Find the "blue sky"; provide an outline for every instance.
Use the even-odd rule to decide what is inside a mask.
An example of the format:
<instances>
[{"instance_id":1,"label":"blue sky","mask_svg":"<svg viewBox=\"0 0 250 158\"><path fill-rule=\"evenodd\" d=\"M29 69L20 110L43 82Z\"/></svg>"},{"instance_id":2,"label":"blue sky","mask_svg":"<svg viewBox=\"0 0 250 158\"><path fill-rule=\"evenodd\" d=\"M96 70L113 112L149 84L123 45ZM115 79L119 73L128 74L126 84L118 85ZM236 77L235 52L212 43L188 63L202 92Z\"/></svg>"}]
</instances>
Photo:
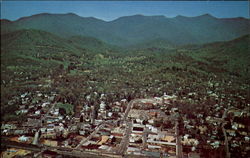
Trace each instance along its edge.
<instances>
[{"instance_id":1,"label":"blue sky","mask_svg":"<svg viewBox=\"0 0 250 158\"><path fill-rule=\"evenodd\" d=\"M85 17L95 17L106 21L110 21L122 16L126 16L138 14L149 15L163 15L167 17L174 17L178 15L189 16L196 16L208 13L214 16L219 18L240 17L244 17L249 18L249 12L248 8L249 2L247 1L233 2L235 1L197 1L199 2L191 1L178 2L176 1L129 1L100 1L102 2L94 1L95 2L87 1L1 1L1 19L16 20L21 17L28 16L40 13L67 13L71 12L79 15Z\"/></svg>"}]
</instances>

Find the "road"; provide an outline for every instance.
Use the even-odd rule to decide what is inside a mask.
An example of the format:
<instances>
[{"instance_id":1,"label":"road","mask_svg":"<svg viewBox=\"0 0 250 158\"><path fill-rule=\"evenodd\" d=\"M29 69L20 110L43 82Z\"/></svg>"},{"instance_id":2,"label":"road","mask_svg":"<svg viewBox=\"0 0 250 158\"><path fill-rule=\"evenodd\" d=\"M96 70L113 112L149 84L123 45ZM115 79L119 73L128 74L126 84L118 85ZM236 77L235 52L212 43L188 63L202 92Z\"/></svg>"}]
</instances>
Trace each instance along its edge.
<instances>
[{"instance_id":1,"label":"road","mask_svg":"<svg viewBox=\"0 0 250 158\"><path fill-rule=\"evenodd\" d=\"M86 138L81 141L76 147L76 149L79 149L83 144L87 142L92 138L93 138L94 135L98 133L96 132L99 132L104 126L109 124L114 125L118 122L116 121L119 121L119 119L115 121L111 120L103 121L100 125L96 127L94 131Z\"/></svg>"},{"instance_id":2,"label":"road","mask_svg":"<svg viewBox=\"0 0 250 158\"><path fill-rule=\"evenodd\" d=\"M134 99L129 102L125 111L125 113L122 119L123 123L127 124L126 125L126 130L122 139L119 145L117 150L116 151L117 154L124 155L128 147L129 143L129 137L132 132L132 120L128 120L128 117L127 119L130 110L132 109L134 104L145 100L146 99Z\"/></svg>"},{"instance_id":3,"label":"road","mask_svg":"<svg viewBox=\"0 0 250 158\"><path fill-rule=\"evenodd\" d=\"M123 116L122 120L126 125L126 130L122 140L116 152L118 154L124 155L128 147L129 143L129 136L131 135L132 131L132 121L127 118L130 111L133 107L135 103L143 102L142 103L150 102L155 103L153 102L158 102L157 99L153 98L149 98L147 99L136 99L132 100L129 102L125 111L124 118ZM144 146L146 146L146 143L144 143ZM144 139L146 139L145 137Z\"/></svg>"},{"instance_id":4,"label":"road","mask_svg":"<svg viewBox=\"0 0 250 158\"><path fill-rule=\"evenodd\" d=\"M106 122L102 122L99 126L97 126L93 132L86 138L81 141L76 147L76 149L79 149L82 145L88 141L96 134L97 134L97 133L100 129L104 127L105 123Z\"/></svg>"},{"instance_id":5,"label":"road","mask_svg":"<svg viewBox=\"0 0 250 158\"><path fill-rule=\"evenodd\" d=\"M27 144L20 143L12 141L6 141L6 140L1 142L1 147L15 148L20 149L28 150L38 152L42 152L46 150L52 151L57 153L59 155L64 155L64 157L78 157L91 158L95 157L96 158L115 157L122 157L119 155L114 154L99 152L87 151L74 149L59 147L41 146L37 145Z\"/></svg>"},{"instance_id":6,"label":"road","mask_svg":"<svg viewBox=\"0 0 250 158\"><path fill-rule=\"evenodd\" d=\"M76 149L79 149L82 145L88 141L96 134L97 134L98 131L104 127L104 125L112 123L115 124L119 119L114 122L115 121L109 121L111 120L104 121L97 127L95 129L89 136L81 141L76 147ZM128 114L131 108L136 101L140 101L140 99L135 99L137 100L133 100L129 102L127 108L126 107L125 113L122 119L120 120L125 121L127 127L132 127L132 122L130 126L130 123L126 121L127 119ZM125 143L128 141L124 141L124 143L121 143L121 149L120 147L118 151L123 151L126 149L124 149L127 145L129 143ZM129 131L128 130L132 131L132 128L128 128L126 133L125 136L128 140L129 136L128 138L129 134L128 136ZM120 153L125 153L123 152L122 152ZM126 135L127 134L127 137Z\"/></svg>"},{"instance_id":7,"label":"road","mask_svg":"<svg viewBox=\"0 0 250 158\"><path fill-rule=\"evenodd\" d=\"M126 121L126 130L122 139L119 146L117 152L115 153L122 155L124 155L127 149L129 142L129 137L132 132L132 121Z\"/></svg>"},{"instance_id":8,"label":"road","mask_svg":"<svg viewBox=\"0 0 250 158\"><path fill-rule=\"evenodd\" d=\"M181 138L179 134L179 129L178 124L179 126L177 119L176 121L175 128L176 142L176 154L177 158L183 158L182 146L181 142Z\"/></svg>"},{"instance_id":9,"label":"road","mask_svg":"<svg viewBox=\"0 0 250 158\"><path fill-rule=\"evenodd\" d=\"M87 138L82 140L79 144L79 145L76 146L76 149L79 149L82 145L88 141L96 134L97 134L97 133L100 129L104 127L105 124L108 124L112 122L113 121L108 120L106 121L104 121L97 127L95 129ZM130 101L125 111L125 112L124 116L122 120L124 121L128 118L127 117L132 105L133 105L133 103L135 100L131 101ZM117 119L116 121L118 121Z\"/></svg>"},{"instance_id":10,"label":"road","mask_svg":"<svg viewBox=\"0 0 250 158\"><path fill-rule=\"evenodd\" d=\"M125 111L125 112L124 116L122 120L126 120L129 112L131 108L132 108L134 103L140 100L141 99L137 99L133 100L129 102Z\"/></svg>"},{"instance_id":11,"label":"road","mask_svg":"<svg viewBox=\"0 0 250 158\"><path fill-rule=\"evenodd\" d=\"M143 143L143 147L141 148L146 149L147 145L146 147L147 142L147 138L148 132L149 131L148 127L145 127L143 131L143 136L142 137Z\"/></svg>"},{"instance_id":12,"label":"road","mask_svg":"<svg viewBox=\"0 0 250 158\"><path fill-rule=\"evenodd\" d=\"M132 132L132 122L127 120L128 115L130 110L132 109L134 104L136 103L143 102L141 103L150 102L160 102L156 99L154 98L150 98L148 99L136 99L129 102L127 108L126 108L124 116L122 120L125 122L127 128L124 136L120 144L116 153L119 154L124 155L127 149L129 142L129 137ZM176 138L176 153L178 158L182 158L183 156L181 141L181 137L179 135L178 122L176 121L177 122L176 127L176 134L175 132ZM144 145L145 147L145 142Z\"/></svg>"},{"instance_id":13,"label":"road","mask_svg":"<svg viewBox=\"0 0 250 158\"><path fill-rule=\"evenodd\" d=\"M49 109L44 115L42 118L42 122L47 118L50 112L50 110L51 112L53 108L54 110L54 108L56 104L57 103L53 103L51 107Z\"/></svg>"},{"instance_id":14,"label":"road","mask_svg":"<svg viewBox=\"0 0 250 158\"><path fill-rule=\"evenodd\" d=\"M222 118L224 122L222 125L222 129L224 136L225 150L226 154L226 158L230 158L230 154L228 144L228 139L226 131L224 127L227 123L225 120L225 119L227 116L228 111L230 110L237 109L235 110L240 110L240 109L233 107L226 109L223 114Z\"/></svg>"}]
</instances>

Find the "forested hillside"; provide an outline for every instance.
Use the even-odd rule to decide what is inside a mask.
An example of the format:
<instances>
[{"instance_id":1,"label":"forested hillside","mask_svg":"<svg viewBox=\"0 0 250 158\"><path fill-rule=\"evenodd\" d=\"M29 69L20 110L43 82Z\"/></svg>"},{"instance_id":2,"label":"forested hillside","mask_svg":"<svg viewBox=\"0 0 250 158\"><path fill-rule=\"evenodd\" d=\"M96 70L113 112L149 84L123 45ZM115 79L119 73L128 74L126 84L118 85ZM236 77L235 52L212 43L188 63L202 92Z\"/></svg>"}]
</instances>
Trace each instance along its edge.
<instances>
[{"instance_id":1,"label":"forested hillside","mask_svg":"<svg viewBox=\"0 0 250 158\"><path fill-rule=\"evenodd\" d=\"M93 37L104 41L110 44L122 46L128 46L145 42L149 42L153 40L162 39L167 41L170 43L178 45L189 44L199 44L211 42L231 40L249 33L249 19L241 18L230 18L220 19L207 14L195 17L191 17L177 16L173 18L168 18L164 16L148 16L138 15L122 17L112 21L107 22L102 20L91 17L81 17L75 14L70 13L68 14L54 14L42 13L44 14L39 14L28 17L24 17L15 21L1 20L1 32L4 33L22 29L36 29L46 31L62 37L79 36L79 35L84 36Z\"/></svg>"}]
</instances>

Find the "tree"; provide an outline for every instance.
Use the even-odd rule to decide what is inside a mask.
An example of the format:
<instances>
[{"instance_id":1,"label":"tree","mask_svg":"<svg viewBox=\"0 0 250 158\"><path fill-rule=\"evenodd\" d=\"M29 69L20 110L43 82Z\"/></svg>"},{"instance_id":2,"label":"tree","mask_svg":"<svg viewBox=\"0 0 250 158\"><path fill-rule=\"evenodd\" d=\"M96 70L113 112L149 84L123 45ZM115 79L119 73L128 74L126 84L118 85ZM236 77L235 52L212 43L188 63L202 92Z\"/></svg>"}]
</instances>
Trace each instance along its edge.
<instances>
[{"instance_id":1,"label":"tree","mask_svg":"<svg viewBox=\"0 0 250 158\"><path fill-rule=\"evenodd\" d=\"M80 122L83 122L83 115L81 115L80 118Z\"/></svg>"},{"instance_id":2,"label":"tree","mask_svg":"<svg viewBox=\"0 0 250 158\"><path fill-rule=\"evenodd\" d=\"M62 115L65 115L66 114L66 110L65 109L60 107L59 109L59 113Z\"/></svg>"}]
</instances>

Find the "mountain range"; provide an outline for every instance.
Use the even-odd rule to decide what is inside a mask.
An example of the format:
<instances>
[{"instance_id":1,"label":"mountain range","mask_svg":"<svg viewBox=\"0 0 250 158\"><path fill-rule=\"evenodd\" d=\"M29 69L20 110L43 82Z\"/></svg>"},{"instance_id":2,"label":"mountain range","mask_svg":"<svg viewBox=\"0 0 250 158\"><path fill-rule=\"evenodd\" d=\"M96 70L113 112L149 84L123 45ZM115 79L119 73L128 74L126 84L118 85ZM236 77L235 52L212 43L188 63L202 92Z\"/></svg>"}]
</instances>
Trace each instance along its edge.
<instances>
[{"instance_id":1,"label":"mountain range","mask_svg":"<svg viewBox=\"0 0 250 158\"><path fill-rule=\"evenodd\" d=\"M155 40L159 42L159 39L165 43L176 45L201 44L218 41L226 41L234 39L250 33L250 20L245 18L217 18L207 14L195 17L177 16L173 18L168 18L164 16L145 16L141 15L125 16L112 21L105 21L91 17L81 17L73 13L63 14L53 14L43 13L21 18L15 21L11 21L4 19L1 20L1 34L4 34L23 29L34 29L49 32L64 38L70 38L73 36L84 36L96 38L110 44L120 46L132 46L138 44L150 42Z\"/></svg>"}]
</instances>

